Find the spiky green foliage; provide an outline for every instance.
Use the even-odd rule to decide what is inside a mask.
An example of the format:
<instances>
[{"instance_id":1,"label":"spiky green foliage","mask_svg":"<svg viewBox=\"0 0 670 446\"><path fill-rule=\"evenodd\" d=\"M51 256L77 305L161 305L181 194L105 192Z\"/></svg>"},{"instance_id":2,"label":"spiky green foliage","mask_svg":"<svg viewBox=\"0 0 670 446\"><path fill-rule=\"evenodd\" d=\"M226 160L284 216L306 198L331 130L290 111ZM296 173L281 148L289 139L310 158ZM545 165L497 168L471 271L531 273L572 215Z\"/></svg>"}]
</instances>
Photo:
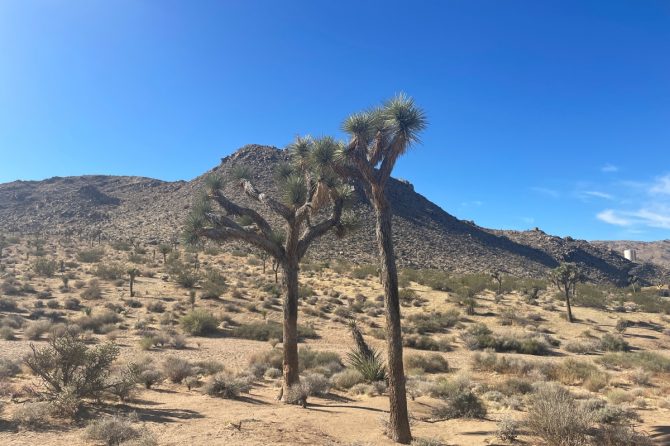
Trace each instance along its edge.
<instances>
[{"instance_id":1,"label":"spiky green foliage","mask_svg":"<svg viewBox=\"0 0 670 446\"><path fill-rule=\"evenodd\" d=\"M232 167L230 173L231 177L236 180L247 179L251 179L251 170L248 166L242 165L236 165Z\"/></svg>"},{"instance_id":2,"label":"spiky green foliage","mask_svg":"<svg viewBox=\"0 0 670 446\"><path fill-rule=\"evenodd\" d=\"M366 381L371 382L381 381L386 379L386 368L381 355L377 350L367 344L364 339L362 333L354 321L350 321L350 328L353 338L356 344L356 348L351 350L347 355L349 366L353 368L362 374Z\"/></svg>"},{"instance_id":3,"label":"spiky green foliage","mask_svg":"<svg viewBox=\"0 0 670 446\"><path fill-rule=\"evenodd\" d=\"M381 116L384 122L384 128L396 136L401 138L407 143L402 147L405 149L412 144L420 142L419 133L424 130L427 125L427 120L424 111L416 106L412 98L403 93L400 93L390 100L386 102L381 110Z\"/></svg>"},{"instance_id":4,"label":"spiky green foliage","mask_svg":"<svg viewBox=\"0 0 670 446\"><path fill-rule=\"evenodd\" d=\"M291 175L280 183L280 191L283 203L288 206L296 208L304 204L307 196L306 184L304 178L301 176L295 175Z\"/></svg>"}]
</instances>

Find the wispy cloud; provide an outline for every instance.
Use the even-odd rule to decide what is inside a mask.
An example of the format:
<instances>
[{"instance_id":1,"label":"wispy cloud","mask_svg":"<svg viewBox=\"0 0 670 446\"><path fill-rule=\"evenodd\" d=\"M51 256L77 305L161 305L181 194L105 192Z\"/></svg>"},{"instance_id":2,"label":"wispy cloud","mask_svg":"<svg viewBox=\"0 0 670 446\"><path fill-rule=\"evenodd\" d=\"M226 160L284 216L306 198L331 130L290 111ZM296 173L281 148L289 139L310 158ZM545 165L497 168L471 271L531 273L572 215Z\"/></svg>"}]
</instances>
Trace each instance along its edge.
<instances>
[{"instance_id":1,"label":"wispy cloud","mask_svg":"<svg viewBox=\"0 0 670 446\"><path fill-rule=\"evenodd\" d=\"M580 193L584 196L600 198L608 200L613 200L614 196L608 193L603 192L599 191L584 191Z\"/></svg>"},{"instance_id":2,"label":"wispy cloud","mask_svg":"<svg viewBox=\"0 0 670 446\"><path fill-rule=\"evenodd\" d=\"M532 187L531 190L539 194L547 196L554 198L558 198L560 197L560 193L559 192L555 190L542 187Z\"/></svg>"},{"instance_id":3,"label":"wispy cloud","mask_svg":"<svg viewBox=\"0 0 670 446\"><path fill-rule=\"evenodd\" d=\"M619 171L619 167L615 165L608 163L601 167L601 171L605 173L614 173Z\"/></svg>"},{"instance_id":4,"label":"wispy cloud","mask_svg":"<svg viewBox=\"0 0 670 446\"><path fill-rule=\"evenodd\" d=\"M630 198L622 202L630 205L637 204L626 209L607 209L600 212L595 217L606 223L627 228L634 230L644 228L670 229L670 173L647 183L640 187L642 183L634 183L635 187L629 188Z\"/></svg>"},{"instance_id":5,"label":"wispy cloud","mask_svg":"<svg viewBox=\"0 0 670 446\"><path fill-rule=\"evenodd\" d=\"M664 176L657 179L650 189L650 193L655 194L666 195L670 195L670 174Z\"/></svg>"}]
</instances>

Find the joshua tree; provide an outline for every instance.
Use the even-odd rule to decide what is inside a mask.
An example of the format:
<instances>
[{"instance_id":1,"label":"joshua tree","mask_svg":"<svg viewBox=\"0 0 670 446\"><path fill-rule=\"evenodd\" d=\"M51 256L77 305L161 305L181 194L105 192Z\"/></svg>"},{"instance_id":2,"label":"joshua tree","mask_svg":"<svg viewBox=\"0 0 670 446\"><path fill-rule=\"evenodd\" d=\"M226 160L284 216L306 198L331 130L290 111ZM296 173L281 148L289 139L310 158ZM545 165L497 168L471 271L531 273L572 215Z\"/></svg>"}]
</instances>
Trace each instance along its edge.
<instances>
[{"instance_id":1,"label":"joshua tree","mask_svg":"<svg viewBox=\"0 0 670 446\"><path fill-rule=\"evenodd\" d=\"M129 279L130 297L134 297L134 291L133 289L135 278L140 275L140 271L135 268L131 268L127 270L127 274L129 275Z\"/></svg>"},{"instance_id":2,"label":"joshua tree","mask_svg":"<svg viewBox=\"0 0 670 446\"><path fill-rule=\"evenodd\" d=\"M497 294L500 295L502 291L502 284L503 278L502 273L498 270L494 270L490 275L492 280L494 280L497 284Z\"/></svg>"},{"instance_id":3,"label":"joshua tree","mask_svg":"<svg viewBox=\"0 0 670 446\"><path fill-rule=\"evenodd\" d=\"M628 278L628 282L631 287L634 294L638 291L637 290L640 280L638 276L634 274L629 274Z\"/></svg>"},{"instance_id":4,"label":"joshua tree","mask_svg":"<svg viewBox=\"0 0 670 446\"><path fill-rule=\"evenodd\" d=\"M583 276L575 263L564 262L550 272L550 279L553 284L558 287L559 291L562 291L565 295L567 314L567 319L571 324L574 320L572 315L570 297L575 295L575 291L577 283L583 280Z\"/></svg>"},{"instance_id":5,"label":"joshua tree","mask_svg":"<svg viewBox=\"0 0 670 446\"><path fill-rule=\"evenodd\" d=\"M166 263L167 259L167 255L172 251L172 247L170 245L166 244L162 244L159 246L159 250L160 252L163 256L164 264Z\"/></svg>"},{"instance_id":6,"label":"joshua tree","mask_svg":"<svg viewBox=\"0 0 670 446\"><path fill-rule=\"evenodd\" d=\"M342 220L343 206L351 191L350 187L344 184L332 169L338 144L330 138L312 139L308 137L298 139L288 147L292 163L277 167L276 180L282 198L276 199L256 189L250 180L250 173L248 169L240 167L233 169L233 175L242 191L249 197L283 220L285 236L279 236L280 232L272 228L268 221L255 210L236 204L225 195L223 178L212 176L208 178L206 194L195 203L186 225L185 238L188 243L193 243L204 238L220 242L231 240L243 241L266 252L282 267L285 291L283 306L283 381L282 394L287 397L289 388L299 382L297 335L299 264L312 242L332 230L342 236L347 226ZM242 217L253 225L241 226L238 221ZM216 213L215 204L222 212ZM320 216L319 223L314 222Z\"/></svg>"},{"instance_id":7,"label":"joshua tree","mask_svg":"<svg viewBox=\"0 0 670 446\"><path fill-rule=\"evenodd\" d=\"M381 280L384 288L384 299L386 311L386 334L388 354L388 372L390 408L389 433L393 440L402 443L410 443L412 438L409 425L403 364L402 339L397 270L393 244L391 219L392 211L386 195L386 187L396 162L414 143L418 142L418 135L426 127L426 119L423 111L415 105L412 99L401 93L378 108L354 114L347 118L343 124L343 128L350 136L350 141L342 150L343 159L347 161L339 171L359 180L363 184L366 195L372 204L376 215L376 233L379 255Z\"/></svg>"},{"instance_id":8,"label":"joshua tree","mask_svg":"<svg viewBox=\"0 0 670 446\"><path fill-rule=\"evenodd\" d=\"M0 235L0 259L2 259L4 249L9 246L9 244L5 236L1 234Z\"/></svg>"}]
</instances>

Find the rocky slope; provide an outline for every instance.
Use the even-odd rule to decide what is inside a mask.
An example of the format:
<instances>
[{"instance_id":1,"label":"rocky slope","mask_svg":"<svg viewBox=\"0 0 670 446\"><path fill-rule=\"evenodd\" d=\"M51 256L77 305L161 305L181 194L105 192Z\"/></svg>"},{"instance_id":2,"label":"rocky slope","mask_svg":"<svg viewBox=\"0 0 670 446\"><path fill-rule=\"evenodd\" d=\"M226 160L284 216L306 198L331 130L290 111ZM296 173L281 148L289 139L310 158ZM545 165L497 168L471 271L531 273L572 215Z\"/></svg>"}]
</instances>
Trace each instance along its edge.
<instances>
[{"instance_id":1,"label":"rocky slope","mask_svg":"<svg viewBox=\"0 0 670 446\"><path fill-rule=\"evenodd\" d=\"M446 269L457 273L489 271L499 269L518 276L540 276L563 260L575 261L581 265L592 280L623 284L632 270L652 283L667 274L663 268L653 265L641 265L629 262L607 246L551 236L539 230L522 232L490 230L455 218L416 192L410 183L394 180L390 183L389 196L394 212L394 231L399 262L403 266ZM190 181L167 182L139 177L86 176L62 178L56 177L42 181L18 181L0 185L0 231L30 233L67 234L87 237L100 231L106 238L137 238L151 244L177 237L194 196L202 187L205 174ZM358 198L353 210L363 225L360 230L345 239L326 238L310 251L314 258L338 257L363 263L373 261L375 252L373 214L361 191L358 187ZM272 176L275 165L287 156L284 152L273 147L250 145L221 160L221 164L210 171L225 176L234 165L249 166L254 174L253 180L259 189L270 192L274 190ZM231 196L237 195L233 185L228 185ZM243 196L240 201L250 204Z\"/></svg>"},{"instance_id":2,"label":"rocky slope","mask_svg":"<svg viewBox=\"0 0 670 446\"><path fill-rule=\"evenodd\" d=\"M670 239L666 240L662 240L650 242L634 241L623 240L619 241L596 241L592 244L605 247L622 253L625 249L634 249L637 254L637 262L647 262L659 265L670 269Z\"/></svg>"}]
</instances>

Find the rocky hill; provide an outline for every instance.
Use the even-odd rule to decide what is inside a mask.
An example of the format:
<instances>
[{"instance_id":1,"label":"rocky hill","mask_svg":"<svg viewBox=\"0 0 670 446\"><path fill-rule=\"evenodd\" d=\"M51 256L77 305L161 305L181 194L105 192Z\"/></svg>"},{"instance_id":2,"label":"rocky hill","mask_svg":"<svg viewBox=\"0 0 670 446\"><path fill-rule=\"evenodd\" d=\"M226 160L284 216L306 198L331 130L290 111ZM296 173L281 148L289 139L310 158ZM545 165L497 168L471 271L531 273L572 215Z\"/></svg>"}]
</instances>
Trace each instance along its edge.
<instances>
[{"instance_id":1,"label":"rocky hill","mask_svg":"<svg viewBox=\"0 0 670 446\"><path fill-rule=\"evenodd\" d=\"M662 266L666 268L670 268L670 239L662 240L650 242L634 241L625 240L617 241L596 241L591 243L596 245L605 247L622 253L625 249L632 249L636 251L638 262L647 262Z\"/></svg>"},{"instance_id":2,"label":"rocky hill","mask_svg":"<svg viewBox=\"0 0 670 446\"><path fill-rule=\"evenodd\" d=\"M204 176L211 171L225 176L234 165L245 165L252 169L254 183L263 191L273 192L273 168L287 155L284 151L268 146L248 145L221 160L219 165L204 175L189 181L167 182L140 177L87 176L62 178L56 177L42 181L18 181L0 185L0 231L28 233L37 232L88 237L99 232L106 238L136 238L152 244L178 237L182 223L197 192L202 188ZM651 283L668 273L658 265L631 263L605 245L548 235L539 230L518 232L486 229L455 218L415 191L409 182L394 180L390 183L389 196L394 212L394 231L399 262L402 266L445 269L456 273L489 271L499 269L518 276L542 276L562 260L574 261L580 264L593 281L624 284L631 270ZM326 238L310 251L314 258L338 257L362 263L373 261L376 250L372 210L358 186L358 198L353 210L363 225L359 231L346 239ZM229 184L230 195L237 195ZM240 201L250 204L243 196Z\"/></svg>"}]
</instances>

